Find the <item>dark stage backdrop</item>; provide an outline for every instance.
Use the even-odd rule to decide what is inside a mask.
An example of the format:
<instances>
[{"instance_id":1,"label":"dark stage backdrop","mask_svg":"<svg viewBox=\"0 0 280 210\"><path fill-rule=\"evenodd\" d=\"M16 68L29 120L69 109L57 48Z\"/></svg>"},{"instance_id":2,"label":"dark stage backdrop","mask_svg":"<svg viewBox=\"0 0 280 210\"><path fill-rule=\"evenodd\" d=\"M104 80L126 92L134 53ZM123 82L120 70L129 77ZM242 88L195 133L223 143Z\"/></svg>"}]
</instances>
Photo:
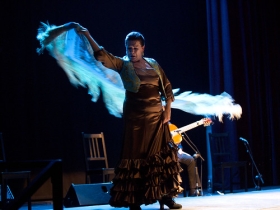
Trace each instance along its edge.
<instances>
[{"instance_id":1,"label":"dark stage backdrop","mask_svg":"<svg viewBox=\"0 0 280 210\"><path fill-rule=\"evenodd\" d=\"M237 102L241 104L243 111L242 119L235 124L228 121L218 126L214 126L214 131L229 131L231 134L230 144L236 155L248 160L251 167L253 177L258 174L242 141L237 141L240 136L248 140L254 160L259 171L262 176L265 185L279 185L279 168L280 164L279 151L279 139L280 135L279 130L279 111L280 99L279 95L280 45L279 39L280 31L279 26L280 22L279 12L280 6L278 2L273 0L265 1L261 0L251 1L242 0L234 1L210 0L212 1L206 1L207 7L207 13L209 61L210 91L212 94L216 94L223 90L233 95Z\"/></svg>"},{"instance_id":2,"label":"dark stage backdrop","mask_svg":"<svg viewBox=\"0 0 280 210\"><path fill-rule=\"evenodd\" d=\"M220 82L209 76L209 72L208 39L208 21L206 1L201 0L171 1L129 0L71 1L34 1L1 1L0 18L1 23L0 52L1 63L0 82L0 129L5 139L7 160L41 160L62 158L64 170L64 194L69 188L71 183L84 183L84 165L82 151L81 132L104 132L106 141L109 160L109 164L112 168L116 164L120 154L122 130L122 119L114 117L109 114L103 104L101 96L97 103L93 103L85 88L72 86L64 72L47 52L39 56L36 52L36 48L40 46L36 38L37 31L41 21L57 25L72 21L78 22L89 30L98 43L115 55L121 56L125 55L124 40L126 34L133 30L141 31L146 39L146 45L145 56L155 58L164 69L174 88L181 88L181 92L189 90L200 93L210 93L213 82ZM244 72L244 66L237 61L233 59L234 72L233 83L239 89L231 94L243 108L244 116L240 121L229 122L236 126L235 136L241 135L250 138L252 143L255 132L263 129L264 123L258 124L249 117L250 110L255 104L262 113L261 107L267 103L260 97L266 94L250 88L249 84L240 79L239 74ZM274 118L274 128L273 133L264 131L257 141L259 145L274 142L274 148L270 147L255 146L253 151L262 172L265 176L266 185L277 184L280 180L274 180L272 173L279 162L272 165L270 159L263 154L268 155L278 147L279 131L279 122ZM197 146L205 158L206 156L206 135L205 128L199 127L187 133ZM172 122L178 126L183 126L200 119L204 116L196 116L173 109L172 116ZM274 91L269 98L276 98L276 101L265 106L268 111L270 106L275 115L279 117L279 96ZM50 182L36 194L35 199L47 199L51 197ZM270 128L269 120L272 115L263 114L262 118L267 126L266 130ZM268 68L279 72L279 62L274 61ZM271 89L279 89L277 83L278 74L274 73L273 77L274 85ZM207 178L207 165L203 162L203 177ZM259 65L258 74L262 75L267 69ZM250 93L260 99L251 101L250 97L245 96ZM244 152L239 152L239 156L249 160L248 155ZM272 81L268 80L258 85L264 87ZM234 48L236 54L243 54L242 49ZM236 16L236 21L243 21L236 15L238 8L232 15ZM279 29L278 34L271 37L267 34L269 38L276 40L279 35ZM218 94L224 91L222 86L218 91L211 94ZM273 61L277 57L262 57ZM192 153L191 149L184 145L187 152ZM240 41L240 36L236 36L232 38ZM221 126L216 120L214 126ZM236 138L233 144L240 144ZM254 25L254 21L247 24ZM242 146L238 150L245 150ZM232 28L236 30L241 28Z\"/></svg>"},{"instance_id":3,"label":"dark stage backdrop","mask_svg":"<svg viewBox=\"0 0 280 210\"><path fill-rule=\"evenodd\" d=\"M88 28L94 38L109 51L114 54L121 56L125 55L124 38L130 31L135 30L142 32L146 39L146 47L145 56L155 58L166 72L174 88L181 87L182 91L191 90L197 92L209 92L208 77L206 10L206 6L204 1L135 1L50 1L20 1L15 3L11 2L1 5L1 23L2 27L1 34L1 119L0 129L5 138L8 160L34 160L62 158L64 168L64 193L68 190L71 183L84 183L84 165L82 153L81 132L104 132L106 141L110 167L114 166L120 155L122 130L122 119L114 117L108 113L103 104L102 98L96 103L91 102L91 98L85 88L72 86L65 74L52 57L46 52L42 55L37 55L36 50L39 45L36 36L40 21L58 25L71 21L75 21ZM185 125L202 118L202 116L194 116L174 110L171 121L179 126ZM197 144L201 151L204 151L205 143L204 127L200 127L190 135ZM42 190L37 197L49 196L46 190Z\"/></svg>"}]
</instances>

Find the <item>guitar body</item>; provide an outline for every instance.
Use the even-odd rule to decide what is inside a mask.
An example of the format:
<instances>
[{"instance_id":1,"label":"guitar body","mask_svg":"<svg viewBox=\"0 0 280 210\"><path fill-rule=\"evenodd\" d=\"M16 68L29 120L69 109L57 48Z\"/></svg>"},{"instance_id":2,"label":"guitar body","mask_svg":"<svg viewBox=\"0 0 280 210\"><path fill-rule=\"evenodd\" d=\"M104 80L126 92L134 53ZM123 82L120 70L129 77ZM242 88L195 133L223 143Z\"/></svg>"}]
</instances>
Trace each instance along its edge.
<instances>
[{"instance_id":1,"label":"guitar body","mask_svg":"<svg viewBox=\"0 0 280 210\"><path fill-rule=\"evenodd\" d=\"M172 135L173 142L176 144L177 144L181 143L182 139L182 137L180 133L176 133ZM178 127L176 125L169 123L169 127L170 131L171 132L178 129Z\"/></svg>"}]
</instances>

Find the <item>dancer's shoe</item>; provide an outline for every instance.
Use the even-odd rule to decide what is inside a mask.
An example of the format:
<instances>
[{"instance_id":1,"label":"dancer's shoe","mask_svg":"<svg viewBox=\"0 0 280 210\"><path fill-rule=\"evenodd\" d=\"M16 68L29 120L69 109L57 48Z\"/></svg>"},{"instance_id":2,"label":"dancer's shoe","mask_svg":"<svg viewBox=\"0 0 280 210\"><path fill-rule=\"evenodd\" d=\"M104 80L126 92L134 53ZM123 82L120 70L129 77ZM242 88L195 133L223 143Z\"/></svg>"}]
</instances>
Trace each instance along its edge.
<instances>
[{"instance_id":1,"label":"dancer's shoe","mask_svg":"<svg viewBox=\"0 0 280 210\"><path fill-rule=\"evenodd\" d=\"M164 196L160 201L159 199L160 209L161 210L165 209L164 208L164 205L168 206L170 210L171 209L181 209L182 207L182 205L177 203L170 197Z\"/></svg>"},{"instance_id":2,"label":"dancer's shoe","mask_svg":"<svg viewBox=\"0 0 280 210\"><path fill-rule=\"evenodd\" d=\"M132 210L141 210L141 209L140 205L134 204L133 204L129 206L129 209Z\"/></svg>"}]
</instances>

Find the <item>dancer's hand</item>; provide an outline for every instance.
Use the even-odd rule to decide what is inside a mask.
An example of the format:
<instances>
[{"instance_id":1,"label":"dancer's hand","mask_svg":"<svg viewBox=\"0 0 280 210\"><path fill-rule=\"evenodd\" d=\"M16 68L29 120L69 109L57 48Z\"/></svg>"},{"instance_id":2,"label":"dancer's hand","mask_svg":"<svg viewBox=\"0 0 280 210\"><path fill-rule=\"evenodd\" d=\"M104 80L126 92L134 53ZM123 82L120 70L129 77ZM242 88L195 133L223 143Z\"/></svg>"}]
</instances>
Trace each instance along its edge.
<instances>
[{"instance_id":1,"label":"dancer's hand","mask_svg":"<svg viewBox=\"0 0 280 210\"><path fill-rule=\"evenodd\" d=\"M75 22L71 22L67 23L63 25L66 30L77 29L79 26L79 24Z\"/></svg>"},{"instance_id":2,"label":"dancer's hand","mask_svg":"<svg viewBox=\"0 0 280 210\"><path fill-rule=\"evenodd\" d=\"M162 114L163 119L162 119L164 124L170 121L171 119L171 109L169 108L165 108L163 112L163 116Z\"/></svg>"},{"instance_id":3,"label":"dancer's hand","mask_svg":"<svg viewBox=\"0 0 280 210\"><path fill-rule=\"evenodd\" d=\"M178 154L182 154L183 152L181 148L178 149Z\"/></svg>"},{"instance_id":4,"label":"dancer's hand","mask_svg":"<svg viewBox=\"0 0 280 210\"><path fill-rule=\"evenodd\" d=\"M171 119L171 102L172 102L171 100L167 100L165 106L163 106L163 108L162 119L164 124L170 121Z\"/></svg>"},{"instance_id":5,"label":"dancer's hand","mask_svg":"<svg viewBox=\"0 0 280 210\"><path fill-rule=\"evenodd\" d=\"M75 29L75 31L79 34L83 34L88 40L92 48L95 52L100 50L101 48L91 36L88 30L82 26L78 23L74 22L70 22L65 24L61 26L60 27L61 31L64 32L68 30Z\"/></svg>"},{"instance_id":6,"label":"dancer's hand","mask_svg":"<svg viewBox=\"0 0 280 210\"><path fill-rule=\"evenodd\" d=\"M64 23L64 28L67 30L75 29L78 34L82 34L86 35L89 34L88 30L82 26L78 23L74 22L70 22L65 24Z\"/></svg>"},{"instance_id":7,"label":"dancer's hand","mask_svg":"<svg viewBox=\"0 0 280 210\"><path fill-rule=\"evenodd\" d=\"M88 32L87 28L85 28L82 26L78 24L79 25L75 28L78 34L80 34L89 35L89 30Z\"/></svg>"}]
</instances>

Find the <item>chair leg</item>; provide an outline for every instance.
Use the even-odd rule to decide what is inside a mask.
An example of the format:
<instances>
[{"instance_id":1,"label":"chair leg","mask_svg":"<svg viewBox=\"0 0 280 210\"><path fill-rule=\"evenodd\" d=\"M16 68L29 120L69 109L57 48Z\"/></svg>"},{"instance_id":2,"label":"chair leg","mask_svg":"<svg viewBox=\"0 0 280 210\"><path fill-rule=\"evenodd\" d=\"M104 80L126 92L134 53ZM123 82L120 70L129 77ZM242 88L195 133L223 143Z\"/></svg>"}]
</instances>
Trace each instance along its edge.
<instances>
[{"instance_id":1,"label":"chair leg","mask_svg":"<svg viewBox=\"0 0 280 210\"><path fill-rule=\"evenodd\" d=\"M2 179L1 192L2 209L5 209L5 206L7 202L7 196L6 198L7 194L7 184L5 179Z\"/></svg>"},{"instance_id":2,"label":"chair leg","mask_svg":"<svg viewBox=\"0 0 280 210\"><path fill-rule=\"evenodd\" d=\"M31 210L31 195L28 199L28 210ZM28 177L27 180L27 187L29 185L30 181L30 177Z\"/></svg>"},{"instance_id":3,"label":"chair leg","mask_svg":"<svg viewBox=\"0 0 280 210\"><path fill-rule=\"evenodd\" d=\"M212 181L211 179L212 184L211 182L212 188L212 194L214 194L215 188L214 190L215 176L215 169L213 166L212 171Z\"/></svg>"},{"instance_id":4,"label":"chair leg","mask_svg":"<svg viewBox=\"0 0 280 210\"><path fill-rule=\"evenodd\" d=\"M187 192L185 188L183 192L183 197L187 197Z\"/></svg>"},{"instance_id":5,"label":"chair leg","mask_svg":"<svg viewBox=\"0 0 280 210\"><path fill-rule=\"evenodd\" d=\"M232 168L230 168L230 191L232 194L233 190L233 181Z\"/></svg>"},{"instance_id":6,"label":"chair leg","mask_svg":"<svg viewBox=\"0 0 280 210\"><path fill-rule=\"evenodd\" d=\"M29 198L28 201L28 210L31 210L31 198Z\"/></svg>"},{"instance_id":7,"label":"chair leg","mask_svg":"<svg viewBox=\"0 0 280 210\"><path fill-rule=\"evenodd\" d=\"M245 192L249 191L248 190L247 183L247 165L245 165L245 170L244 168L245 172L245 184L244 182L245 186Z\"/></svg>"},{"instance_id":8,"label":"chair leg","mask_svg":"<svg viewBox=\"0 0 280 210\"><path fill-rule=\"evenodd\" d=\"M224 168L223 167L221 168L222 172L222 192L224 193L225 192L225 188L224 183L225 185L224 180Z\"/></svg>"}]
</instances>

